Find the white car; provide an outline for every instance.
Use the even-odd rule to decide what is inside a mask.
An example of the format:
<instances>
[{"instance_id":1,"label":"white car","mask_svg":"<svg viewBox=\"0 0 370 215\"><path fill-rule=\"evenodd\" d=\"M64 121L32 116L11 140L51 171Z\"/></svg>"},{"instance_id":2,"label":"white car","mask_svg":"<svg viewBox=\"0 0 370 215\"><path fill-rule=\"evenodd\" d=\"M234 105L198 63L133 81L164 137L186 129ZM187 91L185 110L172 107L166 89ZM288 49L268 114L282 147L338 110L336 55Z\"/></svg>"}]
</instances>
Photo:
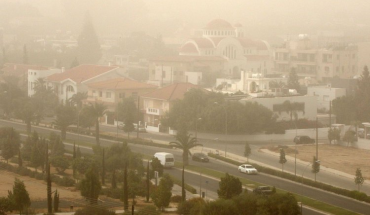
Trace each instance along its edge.
<instances>
[{"instance_id":1,"label":"white car","mask_svg":"<svg viewBox=\"0 0 370 215\"><path fill-rule=\"evenodd\" d=\"M248 164L243 164L238 167L239 172L249 174L256 174L258 173L257 169L255 169L252 165Z\"/></svg>"}]
</instances>

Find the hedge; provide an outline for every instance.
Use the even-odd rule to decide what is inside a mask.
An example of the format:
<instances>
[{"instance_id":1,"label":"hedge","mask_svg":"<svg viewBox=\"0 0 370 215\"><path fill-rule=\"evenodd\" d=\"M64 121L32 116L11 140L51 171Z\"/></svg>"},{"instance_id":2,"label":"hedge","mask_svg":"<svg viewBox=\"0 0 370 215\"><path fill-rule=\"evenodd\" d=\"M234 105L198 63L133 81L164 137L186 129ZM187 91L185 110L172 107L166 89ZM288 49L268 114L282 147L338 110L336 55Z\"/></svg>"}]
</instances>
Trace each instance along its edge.
<instances>
[{"instance_id":1,"label":"hedge","mask_svg":"<svg viewBox=\"0 0 370 215\"><path fill-rule=\"evenodd\" d=\"M321 182L314 181L309 179L296 176L292 174L286 172L282 172L278 170L273 169L256 164L251 163L258 171L264 173L279 177L300 183L317 188L327 191L331 192L365 202L370 203L370 196L369 196L365 193L354 190L349 190L332 186ZM239 166L243 163L238 162L234 160L217 155L208 152L208 156L214 158Z\"/></svg>"}]
</instances>

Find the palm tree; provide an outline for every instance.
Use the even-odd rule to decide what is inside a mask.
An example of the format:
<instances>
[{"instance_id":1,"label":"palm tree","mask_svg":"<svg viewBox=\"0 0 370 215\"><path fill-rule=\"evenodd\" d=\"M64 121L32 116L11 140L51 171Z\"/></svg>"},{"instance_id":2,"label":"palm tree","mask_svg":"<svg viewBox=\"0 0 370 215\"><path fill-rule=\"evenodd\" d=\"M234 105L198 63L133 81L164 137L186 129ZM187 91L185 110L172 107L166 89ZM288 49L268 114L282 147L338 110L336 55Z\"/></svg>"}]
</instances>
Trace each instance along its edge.
<instances>
[{"instance_id":1,"label":"palm tree","mask_svg":"<svg viewBox=\"0 0 370 215\"><path fill-rule=\"evenodd\" d=\"M77 109L80 110L81 110L82 106L82 101L86 99L87 99L87 92L78 92L72 96L69 100L70 104L73 105L77 106Z\"/></svg>"},{"instance_id":2,"label":"palm tree","mask_svg":"<svg viewBox=\"0 0 370 215\"><path fill-rule=\"evenodd\" d=\"M293 117L294 117L296 121L298 118L298 112L302 112L303 114L305 113L304 108L304 103L295 102L291 102L289 100L285 101L281 104L279 104L278 111L280 112L282 111L287 113L290 115L290 119L291 123L293 121Z\"/></svg>"},{"instance_id":3,"label":"palm tree","mask_svg":"<svg viewBox=\"0 0 370 215\"><path fill-rule=\"evenodd\" d=\"M87 107L88 113L95 119L95 123L96 129L95 128L96 141L97 145L101 145L100 144L99 136L100 138L99 129L99 119L105 115L107 111L107 107L102 103L94 102L96 103L89 103L89 105Z\"/></svg>"},{"instance_id":4,"label":"palm tree","mask_svg":"<svg viewBox=\"0 0 370 215\"><path fill-rule=\"evenodd\" d=\"M67 127L75 123L76 119L76 112L74 107L68 106L64 106L62 105L58 107L56 111L56 118L55 123L61 130L61 136L62 140L65 140L66 136L66 131Z\"/></svg>"},{"instance_id":5,"label":"palm tree","mask_svg":"<svg viewBox=\"0 0 370 215\"><path fill-rule=\"evenodd\" d=\"M202 144L198 144L197 142L197 138L193 137L185 130L186 131L179 131L175 136L176 142L170 142L169 144L176 148L182 149L183 151L183 161L184 165L187 165L188 163L188 157L189 153L191 156L190 149L195 147L198 146L202 146Z\"/></svg>"}]
</instances>

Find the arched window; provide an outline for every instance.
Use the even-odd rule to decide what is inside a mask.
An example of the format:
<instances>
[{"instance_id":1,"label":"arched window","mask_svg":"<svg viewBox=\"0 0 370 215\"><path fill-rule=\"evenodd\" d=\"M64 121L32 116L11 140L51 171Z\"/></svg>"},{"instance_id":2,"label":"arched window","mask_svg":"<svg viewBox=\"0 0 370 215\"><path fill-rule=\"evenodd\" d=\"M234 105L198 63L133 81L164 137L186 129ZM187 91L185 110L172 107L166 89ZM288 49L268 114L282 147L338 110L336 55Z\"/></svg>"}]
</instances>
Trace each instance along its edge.
<instances>
[{"instance_id":1,"label":"arched window","mask_svg":"<svg viewBox=\"0 0 370 215\"><path fill-rule=\"evenodd\" d=\"M69 85L68 85L66 90L68 91L66 92L74 92L74 90L73 86Z\"/></svg>"}]
</instances>

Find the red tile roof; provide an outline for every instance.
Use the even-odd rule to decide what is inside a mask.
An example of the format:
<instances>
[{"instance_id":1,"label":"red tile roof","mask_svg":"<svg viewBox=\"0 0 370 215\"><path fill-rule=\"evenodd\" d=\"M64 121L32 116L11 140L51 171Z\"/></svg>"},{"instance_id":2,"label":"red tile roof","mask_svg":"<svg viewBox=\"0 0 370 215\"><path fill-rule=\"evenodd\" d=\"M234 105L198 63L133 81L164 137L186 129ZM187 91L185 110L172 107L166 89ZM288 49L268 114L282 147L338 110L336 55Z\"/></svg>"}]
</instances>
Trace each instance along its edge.
<instances>
[{"instance_id":1,"label":"red tile roof","mask_svg":"<svg viewBox=\"0 0 370 215\"><path fill-rule=\"evenodd\" d=\"M70 69L62 73L53 74L53 75L47 77L47 80L53 82L58 82L70 79L77 83L80 83L87 80L105 73L109 72L113 70L118 69L118 67L114 66L110 66L90 65L80 65L78 66Z\"/></svg>"},{"instance_id":2,"label":"red tile roof","mask_svg":"<svg viewBox=\"0 0 370 215\"><path fill-rule=\"evenodd\" d=\"M268 48L267 46L263 41L259 40L254 40L247 38L237 38L243 47L247 48L249 47L256 48L262 50L267 50Z\"/></svg>"},{"instance_id":3,"label":"red tile roof","mask_svg":"<svg viewBox=\"0 0 370 215\"><path fill-rule=\"evenodd\" d=\"M202 37L198 38L192 38L191 40L195 42L199 48L214 48L214 46L211 40L207 38L203 38Z\"/></svg>"},{"instance_id":4,"label":"red tile roof","mask_svg":"<svg viewBox=\"0 0 370 215\"><path fill-rule=\"evenodd\" d=\"M181 53L199 53L199 52L196 46L192 43L187 43L181 47L180 50Z\"/></svg>"},{"instance_id":5,"label":"red tile roof","mask_svg":"<svg viewBox=\"0 0 370 215\"><path fill-rule=\"evenodd\" d=\"M139 89L155 89L158 87L157 86L141 82L137 81L127 78L116 78L112 79L104 81L92 83L88 85L89 88L102 89L113 89L120 90Z\"/></svg>"},{"instance_id":6,"label":"red tile roof","mask_svg":"<svg viewBox=\"0 0 370 215\"><path fill-rule=\"evenodd\" d=\"M47 70L48 68L43 66L35 65L22 64L10 63L5 63L2 69L4 77L5 76L21 76L26 75L29 69L38 70Z\"/></svg>"},{"instance_id":7,"label":"red tile roof","mask_svg":"<svg viewBox=\"0 0 370 215\"><path fill-rule=\"evenodd\" d=\"M182 99L187 91L193 88L204 89L199 86L189 83L177 83L161 88L149 93L143 95L142 97L162 100L171 101L178 99Z\"/></svg>"}]
</instances>

